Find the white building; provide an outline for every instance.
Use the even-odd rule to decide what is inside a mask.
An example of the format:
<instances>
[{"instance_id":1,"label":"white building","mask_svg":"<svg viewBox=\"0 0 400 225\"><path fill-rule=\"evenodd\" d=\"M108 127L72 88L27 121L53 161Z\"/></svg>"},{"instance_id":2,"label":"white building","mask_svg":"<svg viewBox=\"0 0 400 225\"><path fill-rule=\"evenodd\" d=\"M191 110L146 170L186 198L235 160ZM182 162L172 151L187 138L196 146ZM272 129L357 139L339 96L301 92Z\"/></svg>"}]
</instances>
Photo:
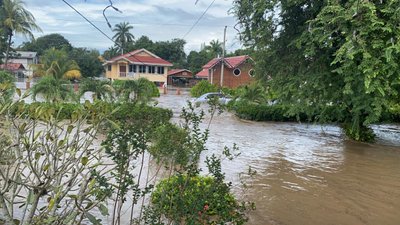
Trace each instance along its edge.
<instances>
[{"instance_id":1,"label":"white building","mask_svg":"<svg viewBox=\"0 0 400 225\"><path fill-rule=\"evenodd\" d=\"M9 63L19 63L23 65L26 70L25 75L28 76L32 76L33 74L33 69L31 65L34 64L38 64L38 59L37 52L21 51L16 51L16 54L9 59Z\"/></svg>"}]
</instances>

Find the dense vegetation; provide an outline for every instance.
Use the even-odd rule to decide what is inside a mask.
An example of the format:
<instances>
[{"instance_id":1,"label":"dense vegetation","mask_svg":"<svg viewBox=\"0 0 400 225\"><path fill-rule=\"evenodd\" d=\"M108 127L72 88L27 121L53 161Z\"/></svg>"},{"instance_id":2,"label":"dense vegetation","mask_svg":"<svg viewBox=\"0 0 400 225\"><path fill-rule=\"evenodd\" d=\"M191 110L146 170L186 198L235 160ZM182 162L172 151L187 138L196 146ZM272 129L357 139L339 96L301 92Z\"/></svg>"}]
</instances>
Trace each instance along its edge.
<instances>
[{"instance_id":1,"label":"dense vegetation","mask_svg":"<svg viewBox=\"0 0 400 225\"><path fill-rule=\"evenodd\" d=\"M332 105L338 110L337 121L342 123L347 135L356 140L367 141L371 138L369 125L380 120L381 115L387 108L391 100L398 102L400 49L398 18L399 1L360 1L356 0L346 1L271 1L258 0L253 1L234 1L234 11L241 27L241 38L246 45L256 50L254 56L257 66L257 76L277 97L281 101L291 106L287 111L292 115L303 112L309 115L319 115L321 122L325 117L326 108Z\"/></svg>"}]
</instances>

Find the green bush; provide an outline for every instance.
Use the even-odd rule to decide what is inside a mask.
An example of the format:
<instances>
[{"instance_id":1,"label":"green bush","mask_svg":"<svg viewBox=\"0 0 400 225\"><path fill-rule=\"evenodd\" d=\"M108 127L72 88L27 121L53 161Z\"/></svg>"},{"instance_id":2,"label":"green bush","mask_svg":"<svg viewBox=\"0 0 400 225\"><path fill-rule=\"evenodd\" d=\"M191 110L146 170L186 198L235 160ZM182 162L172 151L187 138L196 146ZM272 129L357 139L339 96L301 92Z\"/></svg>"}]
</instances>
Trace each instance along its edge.
<instances>
[{"instance_id":1,"label":"green bush","mask_svg":"<svg viewBox=\"0 0 400 225\"><path fill-rule=\"evenodd\" d=\"M142 123L146 123L157 124L169 121L172 117L172 111L166 109L149 106L144 104L126 103L112 103L101 101L97 101L94 103L85 104L65 103L57 103L37 102L29 104L19 103L15 105L12 112L14 115L22 113L26 113L30 116L34 115L34 112L40 107L51 115L60 119L71 119L74 112L81 110L88 110L93 112L109 114L109 119L115 121L123 122L124 121L139 121ZM91 115L96 115L95 113Z\"/></svg>"},{"instance_id":2,"label":"green bush","mask_svg":"<svg viewBox=\"0 0 400 225\"><path fill-rule=\"evenodd\" d=\"M208 81L206 80L202 80L193 87L190 91L191 96L194 97L198 97L206 93L212 92L216 92L218 91L218 87L217 86L212 84Z\"/></svg>"},{"instance_id":3,"label":"green bush","mask_svg":"<svg viewBox=\"0 0 400 225\"><path fill-rule=\"evenodd\" d=\"M217 182L215 178L211 177L197 176L189 177L185 175L176 175L169 178L162 180L156 187L151 196L151 201L157 211L163 215L179 224L225 224L230 222L233 224L243 224L245 220L240 207L234 196L229 192L229 188L224 182Z\"/></svg>"},{"instance_id":4,"label":"green bush","mask_svg":"<svg viewBox=\"0 0 400 225\"><path fill-rule=\"evenodd\" d=\"M15 76L5 71L0 70L0 94L2 98L7 101L12 99L13 96L15 91Z\"/></svg>"}]
</instances>

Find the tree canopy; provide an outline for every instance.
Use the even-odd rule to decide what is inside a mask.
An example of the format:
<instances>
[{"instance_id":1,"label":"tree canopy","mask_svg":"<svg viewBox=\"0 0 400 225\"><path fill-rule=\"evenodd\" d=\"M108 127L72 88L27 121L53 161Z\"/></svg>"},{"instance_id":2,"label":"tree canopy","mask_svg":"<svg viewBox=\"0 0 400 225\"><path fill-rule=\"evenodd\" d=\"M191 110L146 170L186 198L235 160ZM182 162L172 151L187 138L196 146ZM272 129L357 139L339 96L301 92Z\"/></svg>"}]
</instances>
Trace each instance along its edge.
<instances>
[{"instance_id":1,"label":"tree canopy","mask_svg":"<svg viewBox=\"0 0 400 225\"><path fill-rule=\"evenodd\" d=\"M5 60L5 64L7 64L12 43L12 37L16 34L21 34L32 39L34 39L32 32L34 29L40 31L40 28L36 25L34 16L22 6L25 4L20 0L3 0L2 5L4 15L1 21L7 37L6 53Z\"/></svg>"},{"instance_id":2,"label":"tree canopy","mask_svg":"<svg viewBox=\"0 0 400 225\"><path fill-rule=\"evenodd\" d=\"M385 108L386 103L398 94L400 51L399 35L400 31L398 24L400 2L396 1L298 1L292 0L286 1L258 0L254 1L246 0L242 1L236 0L234 4L234 12L241 26L241 38L247 46L255 49L258 77L277 94L279 99L291 106L289 112L291 114L305 112L310 115L317 114L319 118L313 118L323 122L335 121L343 124L346 132L350 137L356 140L371 140L373 136L371 130L367 127L372 123L377 122ZM327 113L327 107L333 105L335 113Z\"/></svg>"},{"instance_id":3,"label":"tree canopy","mask_svg":"<svg viewBox=\"0 0 400 225\"><path fill-rule=\"evenodd\" d=\"M51 48L59 49L64 49L67 51L71 51L73 47L72 46L68 40L60 34L54 33L56 34L43 35L45 36L40 37L35 40L29 42L25 42L18 48L23 51L33 51L38 53L38 55L43 55L44 51L45 51Z\"/></svg>"}]
</instances>

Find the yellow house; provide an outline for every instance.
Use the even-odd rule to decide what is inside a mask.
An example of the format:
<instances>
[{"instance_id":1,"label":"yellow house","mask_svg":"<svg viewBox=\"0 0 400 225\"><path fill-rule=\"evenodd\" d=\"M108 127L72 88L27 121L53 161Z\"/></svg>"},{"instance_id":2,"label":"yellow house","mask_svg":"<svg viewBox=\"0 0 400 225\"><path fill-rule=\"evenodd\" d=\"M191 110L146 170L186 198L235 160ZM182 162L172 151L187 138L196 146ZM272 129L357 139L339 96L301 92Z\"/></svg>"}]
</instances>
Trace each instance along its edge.
<instances>
[{"instance_id":1,"label":"yellow house","mask_svg":"<svg viewBox=\"0 0 400 225\"><path fill-rule=\"evenodd\" d=\"M105 66L106 73L106 77L114 80L118 80L137 79L143 77L149 80L154 82L160 86L166 82L167 82L167 76L169 68L173 65L166 60L162 59L156 55L145 49L140 49L118 56L106 61L103 65Z\"/></svg>"}]
</instances>

